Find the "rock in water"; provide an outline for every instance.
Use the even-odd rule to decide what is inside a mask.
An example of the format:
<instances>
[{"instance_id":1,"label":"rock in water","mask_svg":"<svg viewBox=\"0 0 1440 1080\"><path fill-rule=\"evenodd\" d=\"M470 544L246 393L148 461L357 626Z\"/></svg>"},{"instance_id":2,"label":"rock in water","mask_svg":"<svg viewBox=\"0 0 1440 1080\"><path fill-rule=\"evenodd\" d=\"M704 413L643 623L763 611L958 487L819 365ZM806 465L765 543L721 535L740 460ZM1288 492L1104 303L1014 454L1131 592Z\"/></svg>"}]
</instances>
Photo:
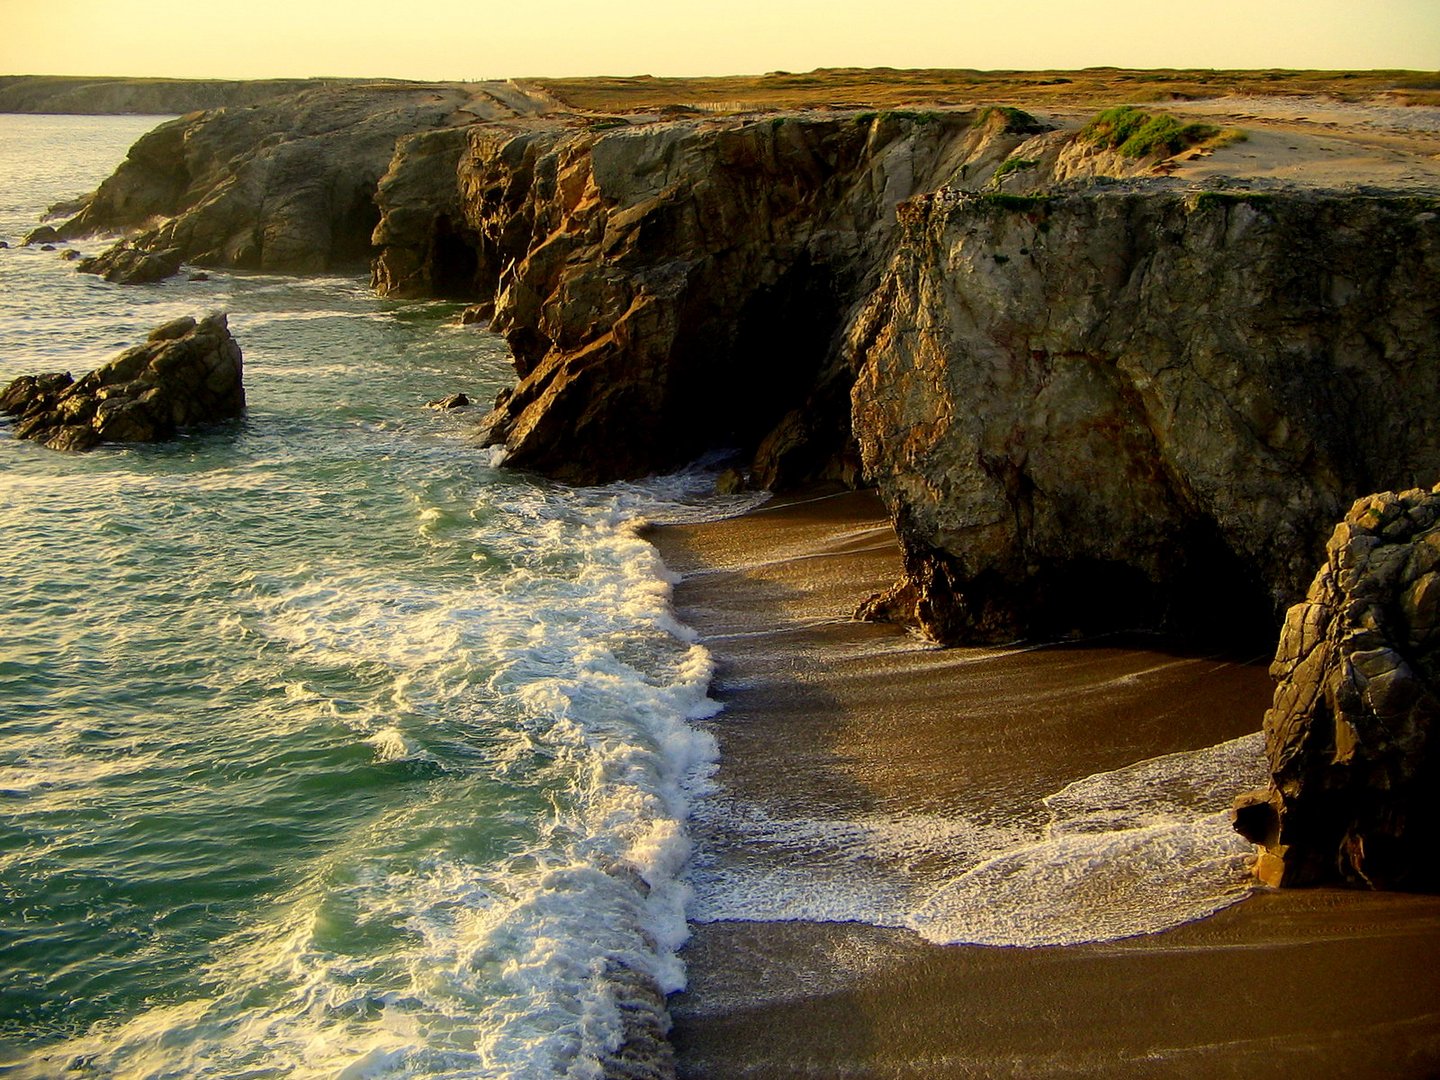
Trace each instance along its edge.
<instances>
[{"instance_id":1,"label":"rock in water","mask_svg":"<svg viewBox=\"0 0 1440 1080\"><path fill-rule=\"evenodd\" d=\"M121 242L98 256L81 260L76 267L79 272L97 274L112 282L122 284L146 284L161 281L178 273L183 260L183 254L179 248L172 247L157 251L145 251Z\"/></svg>"},{"instance_id":2,"label":"rock in water","mask_svg":"<svg viewBox=\"0 0 1440 1080\"><path fill-rule=\"evenodd\" d=\"M1358 500L1330 538L1326 560L1303 602L1289 609L1271 673L1279 680L1272 707L1265 716L1266 750L1272 774L1271 787L1237 799L1234 826L1263 849L1255 871L1266 884L1280 886L1342 882L1373 887L1433 890L1440 886L1440 745L1431 739L1440 704L1440 487L1378 494Z\"/></svg>"},{"instance_id":3,"label":"rock in water","mask_svg":"<svg viewBox=\"0 0 1440 1080\"><path fill-rule=\"evenodd\" d=\"M152 442L170 437L179 429L235 417L243 414L242 356L222 313L199 320L185 316L154 329L145 343L127 350L103 366L75 381L66 373L19 377L0 394L0 410L17 418L13 434L62 450L87 450L101 442Z\"/></svg>"}]
</instances>

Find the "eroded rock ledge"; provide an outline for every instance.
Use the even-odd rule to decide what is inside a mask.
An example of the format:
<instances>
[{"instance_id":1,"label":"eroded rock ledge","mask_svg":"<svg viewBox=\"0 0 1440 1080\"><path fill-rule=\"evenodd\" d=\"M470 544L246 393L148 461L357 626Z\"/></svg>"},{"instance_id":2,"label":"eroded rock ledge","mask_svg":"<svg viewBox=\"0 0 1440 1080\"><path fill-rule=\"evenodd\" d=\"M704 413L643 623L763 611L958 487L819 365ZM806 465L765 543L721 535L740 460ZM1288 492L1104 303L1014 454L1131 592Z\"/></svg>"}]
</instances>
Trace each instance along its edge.
<instances>
[{"instance_id":1,"label":"eroded rock ledge","mask_svg":"<svg viewBox=\"0 0 1440 1080\"><path fill-rule=\"evenodd\" d=\"M1266 884L1287 886L1339 882L1389 888L1437 889L1440 880L1440 745L1433 736L1440 705L1440 488L1368 496L1356 502L1329 540L1326 559L1303 602L1290 609L1271 670L1278 682L1273 705L1265 717L1266 751L1273 777L1270 789L1245 796L1236 805L1236 829L1263 847L1256 873Z\"/></svg>"},{"instance_id":2,"label":"eroded rock ledge","mask_svg":"<svg viewBox=\"0 0 1440 1080\"><path fill-rule=\"evenodd\" d=\"M874 286L896 234L896 205L968 172L993 168L1038 126L1032 118L999 110L938 113L805 114L756 119L566 126L500 124L472 128L463 141L446 132L404 140L381 187L375 285L388 294L495 297L492 324L510 343L519 380L487 419L487 439L506 446L509 463L575 482L600 482L673 468L716 446L753 454L756 483L772 487L819 475L854 476L848 401L851 375L837 346L855 307ZM458 178L458 189L435 181L450 172Z\"/></svg>"}]
</instances>

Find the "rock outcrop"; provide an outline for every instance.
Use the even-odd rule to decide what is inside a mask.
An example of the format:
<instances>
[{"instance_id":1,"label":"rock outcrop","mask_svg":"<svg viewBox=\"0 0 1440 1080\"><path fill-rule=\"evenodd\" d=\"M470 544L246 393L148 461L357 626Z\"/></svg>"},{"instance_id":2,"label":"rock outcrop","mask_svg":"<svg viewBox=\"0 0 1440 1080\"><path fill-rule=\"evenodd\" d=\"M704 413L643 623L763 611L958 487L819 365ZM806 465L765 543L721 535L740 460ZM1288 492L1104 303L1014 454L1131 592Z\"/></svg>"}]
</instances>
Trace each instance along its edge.
<instances>
[{"instance_id":1,"label":"rock outcrop","mask_svg":"<svg viewBox=\"0 0 1440 1080\"><path fill-rule=\"evenodd\" d=\"M65 240L117 230L134 232L125 243L130 250L154 253L175 249L188 263L280 272L315 272L366 264L372 255L371 235L380 218L375 202L376 185L389 166L398 138L418 132L516 116L513 92L489 94L485 84L368 83L321 87L255 104L192 114L161 125L135 143L122 165L56 233Z\"/></svg>"},{"instance_id":2,"label":"rock outcrop","mask_svg":"<svg viewBox=\"0 0 1440 1080\"><path fill-rule=\"evenodd\" d=\"M98 256L79 259L76 269L80 272L100 275L107 281L124 284L142 284L158 282L179 272L184 256L179 247L147 252L121 241Z\"/></svg>"},{"instance_id":3,"label":"rock outcrop","mask_svg":"<svg viewBox=\"0 0 1440 1080\"><path fill-rule=\"evenodd\" d=\"M384 213L371 238L379 252L372 265L372 287L384 295L399 297L436 297L464 299L493 294L499 268L484 261L477 235L467 224L461 204L458 167L469 146L469 132L462 128L450 128L404 136L397 143L386 173L379 182L375 200Z\"/></svg>"},{"instance_id":4,"label":"rock outcrop","mask_svg":"<svg viewBox=\"0 0 1440 1080\"><path fill-rule=\"evenodd\" d=\"M1271 788L1241 798L1236 807L1236 829L1263 847L1255 872L1272 887L1339 882L1377 887L1434 890L1440 887L1440 738L1440 655L1440 488L1373 495L1357 501L1330 538L1326 560L1303 601L1289 610L1271 671L1278 681L1273 706L1265 716L1266 752L1272 774Z\"/></svg>"},{"instance_id":5,"label":"rock outcrop","mask_svg":"<svg viewBox=\"0 0 1440 1080\"><path fill-rule=\"evenodd\" d=\"M491 125L472 129L456 163L458 199L425 193L428 177L407 178L433 160L446 171L456 149L452 140L432 136L405 144L382 185L375 284L388 292L495 293L492 327L507 336L519 379L486 421L489 441L505 444L508 463L575 482L600 482L674 467L718 446L755 454L756 481L765 486L846 469L850 376L836 348L849 313L873 286L895 235L895 208L902 200L966 174L981 177L1035 130L1033 118L990 109L970 112L794 115L773 118L585 126Z\"/></svg>"},{"instance_id":6,"label":"rock outcrop","mask_svg":"<svg viewBox=\"0 0 1440 1080\"><path fill-rule=\"evenodd\" d=\"M891 508L905 552L905 588L876 607L905 608L939 642L988 641L1128 627L1209 628L1232 640L1268 638L1281 612L1303 594L1331 524L1360 491L1410 487L1440 472L1440 299L1440 227L1434 198L1279 192L1257 197L1187 193L1154 186L1096 185L1037 197L943 193L901 206L903 236L891 267L848 337L859 373L853 394L854 428L868 470Z\"/></svg>"},{"instance_id":7,"label":"rock outcrop","mask_svg":"<svg viewBox=\"0 0 1440 1080\"><path fill-rule=\"evenodd\" d=\"M103 366L74 381L69 374L24 376L11 382L0 395L0 411L15 417L14 436L31 439L58 450L87 450L102 442L150 442L170 437L180 429L240 416L245 407L241 351L230 333L225 315L215 314L198 321L189 317L168 322L152 332L145 343L127 350Z\"/></svg>"},{"instance_id":8,"label":"rock outcrop","mask_svg":"<svg viewBox=\"0 0 1440 1080\"><path fill-rule=\"evenodd\" d=\"M573 482L602 482L672 468L716 448L732 448L752 484L774 488L821 476L855 482L863 464L891 506L907 558L903 585L867 612L912 620L939 642L996 640L1123 627L1171 627L1263 639L1305 587L1329 525L1359 492L1410 487L1440 474L1440 378L1440 205L1435 198L1308 190L1276 182L1265 192L1191 191L1154 174L1155 159L1128 157L1010 108L667 119L568 115L514 87L397 85L318 89L255 108L206 113L157 128L57 235L151 223L109 261L146 257L278 270L320 270L375 249L374 287L390 295L455 297L507 338L518 377L483 424L510 464Z\"/></svg>"}]
</instances>

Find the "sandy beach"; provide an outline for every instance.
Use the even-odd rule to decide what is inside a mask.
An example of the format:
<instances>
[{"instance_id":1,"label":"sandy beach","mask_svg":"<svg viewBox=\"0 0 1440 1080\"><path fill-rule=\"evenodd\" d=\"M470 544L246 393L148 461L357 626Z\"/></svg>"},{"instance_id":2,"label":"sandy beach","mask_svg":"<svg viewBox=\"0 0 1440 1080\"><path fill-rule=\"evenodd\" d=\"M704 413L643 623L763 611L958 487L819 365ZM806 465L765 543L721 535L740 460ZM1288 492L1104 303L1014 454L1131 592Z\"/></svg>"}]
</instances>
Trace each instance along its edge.
<instances>
[{"instance_id":1,"label":"sandy beach","mask_svg":"<svg viewBox=\"0 0 1440 1080\"><path fill-rule=\"evenodd\" d=\"M816 861L814 892L778 918L701 919L685 952L691 988L671 1002L682 1077L1186 1076L1423 1077L1440 1074L1440 898L1322 890L1255 893L1214 915L1160 932L1096 943L1022 948L931 944L913 932L869 926L825 890L827 867ZM711 725L721 744L719 814L701 815L697 857L716 847L774 881L807 872L753 843L755 814L786 821L884 823L1000 819L1033 822L1064 785L1162 755L1191 754L1257 730L1271 690L1266 658L1199 653L1147 638L1003 649L931 649L896 628L852 622L854 604L898 575L899 552L882 505L869 493L832 493L772 503L740 519L654 530L666 563L683 576L674 603L718 661L714 694L726 707ZM963 842L940 830L935 841L865 865L860 876L944 879L948 844ZM1122 909L1132 901L1118 892L1085 900Z\"/></svg>"}]
</instances>

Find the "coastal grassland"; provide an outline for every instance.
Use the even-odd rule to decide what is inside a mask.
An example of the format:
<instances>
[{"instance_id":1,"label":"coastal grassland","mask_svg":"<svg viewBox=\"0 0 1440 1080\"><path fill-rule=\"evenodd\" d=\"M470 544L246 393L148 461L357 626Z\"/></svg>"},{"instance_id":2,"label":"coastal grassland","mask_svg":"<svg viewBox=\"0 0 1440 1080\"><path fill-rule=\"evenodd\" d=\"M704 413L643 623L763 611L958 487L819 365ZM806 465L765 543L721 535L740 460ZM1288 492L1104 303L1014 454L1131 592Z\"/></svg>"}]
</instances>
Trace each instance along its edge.
<instances>
[{"instance_id":1,"label":"coastal grassland","mask_svg":"<svg viewBox=\"0 0 1440 1080\"><path fill-rule=\"evenodd\" d=\"M829 107L885 108L924 103L954 106L1000 100L1035 106L1105 106L1123 103L1159 102L1233 95L1329 96L1348 101L1365 101L1384 94L1395 104L1440 104L1440 72L1386 71L1255 71L1176 69L1137 71L1114 68L1090 68L1078 71L984 71L961 69L832 68L803 73L776 72L755 76L659 78L648 75L527 80L573 108L591 111L626 111L681 105L716 111Z\"/></svg>"}]
</instances>

